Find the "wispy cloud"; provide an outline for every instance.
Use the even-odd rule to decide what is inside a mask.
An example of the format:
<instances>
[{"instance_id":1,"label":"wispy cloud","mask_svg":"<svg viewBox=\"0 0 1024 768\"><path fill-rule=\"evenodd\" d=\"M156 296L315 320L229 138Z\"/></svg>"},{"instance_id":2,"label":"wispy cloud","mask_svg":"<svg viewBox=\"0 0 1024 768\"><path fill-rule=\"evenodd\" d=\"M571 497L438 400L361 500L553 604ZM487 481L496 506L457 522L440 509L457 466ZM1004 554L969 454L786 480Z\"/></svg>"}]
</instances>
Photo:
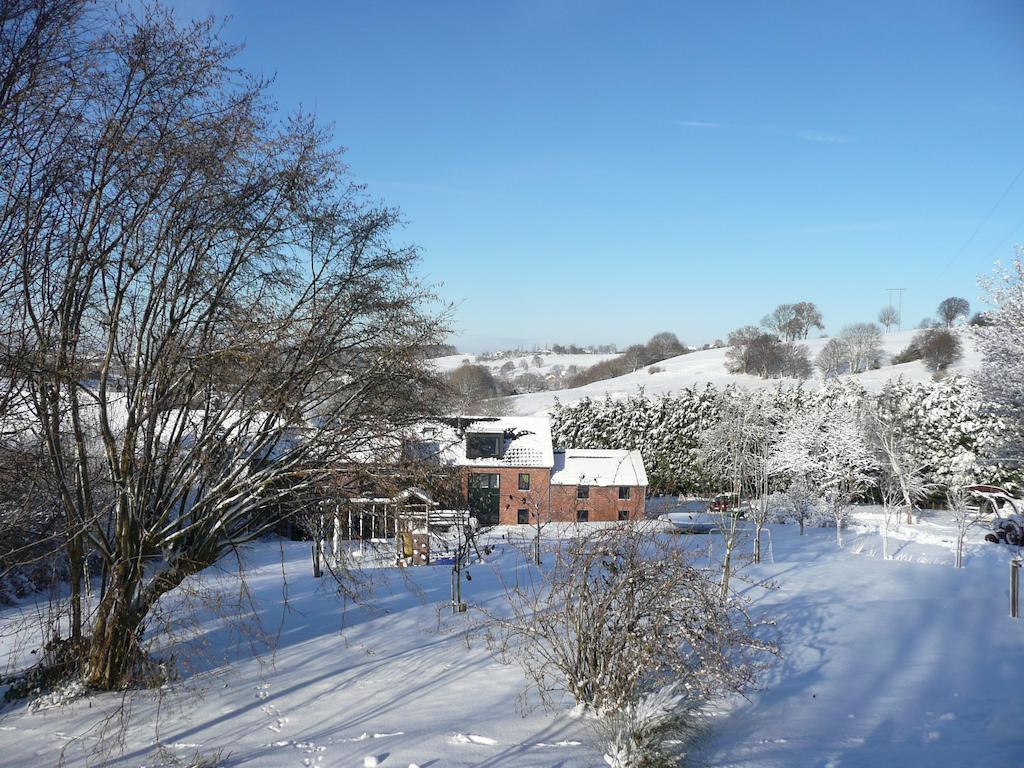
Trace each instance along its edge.
<instances>
[{"instance_id":1,"label":"wispy cloud","mask_svg":"<svg viewBox=\"0 0 1024 768\"><path fill-rule=\"evenodd\" d=\"M716 122L699 121L687 120L677 121L677 124L683 127L692 128L705 128L709 129L714 128L720 128L725 127L724 124Z\"/></svg>"},{"instance_id":2,"label":"wispy cloud","mask_svg":"<svg viewBox=\"0 0 1024 768\"><path fill-rule=\"evenodd\" d=\"M851 144L854 140L845 135L812 129L802 129L796 130L773 125L751 124L746 125L738 124L730 124L713 121L695 120L677 120L676 124L681 127L693 129L732 129L743 132L780 136L807 142L830 144Z\"/></svg>"},{"instance_id":3,"label":"wispy cloud","mask_svg":"<svg viewBox=\"0 0 1024 768\"><path fill-rule=\"evenodd\" d=\"M797 138L805 141L822 143L837 144L841 144L850 143L850 139L845 136L810 130L804 130L797 133Z\"/></svg>"}]
</instances>

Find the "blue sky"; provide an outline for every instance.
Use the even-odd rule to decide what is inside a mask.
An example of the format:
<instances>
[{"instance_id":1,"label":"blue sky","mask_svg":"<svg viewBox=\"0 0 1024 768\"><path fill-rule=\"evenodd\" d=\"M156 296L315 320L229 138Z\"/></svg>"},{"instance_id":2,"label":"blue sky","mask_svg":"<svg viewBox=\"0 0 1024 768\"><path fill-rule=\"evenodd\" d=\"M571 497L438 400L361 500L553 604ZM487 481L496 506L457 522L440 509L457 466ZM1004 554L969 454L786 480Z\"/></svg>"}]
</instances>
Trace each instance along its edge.
<instances>
[{"instance_id":1,"label":"blue sky","mask_svg":"<svg viewBox=\"0 0 1024 768\"><path fill-rule=\"evenodd\" d=\"M976 278L1024 240L1024 43L1024 4L1016 0L957 2L577 2L258 2L254 0L176 0L180 14L230 16L224 37L245 43L243 66L276 78L272 93L285 112L302 105L333 125L354 174L375 196L401 208L406 225L398 236L423 248L422 272L456 308L457 345L465 351L534 343L629 343L669 329L687 343L702 344L761 317L780 302L816 301L831 333L852 322L874 319L892 287L904 287L904 325L914 326L946 296L960 295L980 306Z\"/></svg>"}]
</instances>

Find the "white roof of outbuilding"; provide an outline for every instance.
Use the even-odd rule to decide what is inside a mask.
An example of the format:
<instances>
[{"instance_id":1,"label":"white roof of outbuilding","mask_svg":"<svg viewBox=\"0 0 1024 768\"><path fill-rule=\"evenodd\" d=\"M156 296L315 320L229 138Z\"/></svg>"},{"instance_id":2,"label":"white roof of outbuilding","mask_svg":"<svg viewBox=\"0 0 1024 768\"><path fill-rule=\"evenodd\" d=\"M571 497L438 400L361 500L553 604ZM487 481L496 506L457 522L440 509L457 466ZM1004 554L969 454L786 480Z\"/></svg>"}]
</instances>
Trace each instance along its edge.
<instances>
[{"instance_id":1,"label":"white roof of outbuilding","mask_svg":"<svg viewBox=\"0 0 1024 768\"><path fill-rule=\"evenodd\" d=\"M647 486L648 482L641 453L634 450L566 449L555 453L555 460L551 480L552 485L634 486Z\"/></svg>"}]
</instances>

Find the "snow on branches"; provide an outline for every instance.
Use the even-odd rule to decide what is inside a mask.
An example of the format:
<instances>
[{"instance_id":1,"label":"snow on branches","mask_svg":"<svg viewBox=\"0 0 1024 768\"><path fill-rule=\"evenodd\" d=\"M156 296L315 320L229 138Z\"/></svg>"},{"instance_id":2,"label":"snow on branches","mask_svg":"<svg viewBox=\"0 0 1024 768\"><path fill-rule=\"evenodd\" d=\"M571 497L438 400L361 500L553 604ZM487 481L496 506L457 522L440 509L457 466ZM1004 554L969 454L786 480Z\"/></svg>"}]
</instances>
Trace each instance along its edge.
<instances>
[{"instance_id":1,"label":"snow on branches","mask_svg":"<svg viewBox=\"0 0 1024 768\"><path fill-rule=\"evenodd\" d=\"M648 397L641 391L626 398L585 399L573 405L556 404L552 412L552 433L559 447L639 449L643 455L652 493L699 493L720 490L731 484L732 475L724 476L704 454L701 437L722 421L728 402L750 401L752 408L777 411L784 421L806 418L820 408L883 414L895 427L902 447L937 495L952 483L954 461L963 451L975 456L974 472L978 480L1013 486L1020 481L1008 464L999 460L998 447L1010 423L1004 412L996 412L982 401L988 390L968 378L954 375L935 382L910 382L902 378L890 380L878 394L868 394L858 383L847 379L830 380L817 389L799 385L752 391L733 387L686 388L670 396ZM772 491L786 490L787 483L778 478L772 481Z\"/></svg>"},{"instance_id":2,"label":"snow on branches","mask_svg":"<svg viewBox=\"0 0 1024 768\"><path fill-rule=\"evenodd\" d=\"M984 354L984 360L978 376L978 381L992 415L1002 420L1007 427L998 450L999 458L1020 463L1024 455L1024 248L1019 247L1012 263L1006 267L997 266L994 276L978 281L988 294L988 301L995 309L985 314L989 324L974 328L978 346Z\"/></svg>"},{"instance_id":3,"label":"snow on branches","mask_svg":"<svg viewBox=\"0 0 1024 768\"><path fill-rule=\"evenodd\" d=\"M837 543L842 547L842 529L845 525L853 499L873 484L877 466L864 430L862 409L838 399L823 399L810 409L794 414L784 433L777 449L776 462L794 477L802 478L821 498L836 527Z\"/></svg>"}]
</instances>

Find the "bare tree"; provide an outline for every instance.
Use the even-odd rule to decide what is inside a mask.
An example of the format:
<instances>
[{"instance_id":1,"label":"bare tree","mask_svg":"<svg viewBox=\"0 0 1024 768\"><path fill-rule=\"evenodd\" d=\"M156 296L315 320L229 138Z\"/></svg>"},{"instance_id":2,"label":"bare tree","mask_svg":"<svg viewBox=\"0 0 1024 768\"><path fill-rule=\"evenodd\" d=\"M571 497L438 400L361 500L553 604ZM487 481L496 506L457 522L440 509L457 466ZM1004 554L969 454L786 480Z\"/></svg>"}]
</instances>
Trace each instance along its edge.
<instances>
[{"instance_id":1,"label":"bare tree","mask_svg":"<svg viewBox=\"0 0 1024 768\"><path fill-rule=\"evenodd\" d=\"M946 368L962 357L961 343L954 331L942 328L933 328L922 331L915 335L912 343L920 353L921 358L930 370L937 372Z\"/></svg>"},{"instance_id":2,"label":"bare tree","mask_svg":"<svg viewBox=\"0 0 1024 768\"><path fill-rule=\"evenodd\" d=\"M758 415L749 398L738 392L730 391L721 395L719 420L716 424L702 433L699 439L699 454L711 477L718 478L731 492L733 503L723 505L719 511L718 529L722 537L724 550L722 559L720 587L722 600L728 596L735 552L740 543L742 530L739 517L739 506L744 492L753 482L752 457L760 428Z\"/></svg>"},{"instance_id":3,"label":"bare tree","mask_svg":"<svg viewBox=\"0 0 1024 768\"><path fill-rule=\"evenodd\" d=\"M941 320L945 323L947 327L951 326L958 317L968 317L970 310L970 306L968 300L958 297L950 297L941 301L938 307L937 312Z\"/></svg>"},{"instance_id":4,"label":"bare tree","mask_svg":"<svg viewBox=\"0 0 1024 768\"><path fill-rule=\"evenodd\" d=\"M794 341L798 339L806 339L811 328L824 329L822 315L813 302L799 302L795 304L782 304L776 307L771 314L765 316L761 322L762 326L787 341Z\"/></svg>"},{"instance_id":5,"label":"bare tree","mask_svg":"<svg viewBox=\"0 0 1024 768\"><path fill-rule=\"evenodd\" d=\"M849 352L846 340L839 338L831 338L826 343L817 356L815 364L825 378L838 376L844 370L849 358Z\"/></svg>"},{"instance_id":6,"label":"bare tree","mask_svg":"<svg viewBox=\"0 0 1024 768\"><path fill-rule=\"evenodd\" d=\"M792 341L801 336L802 325L797 315L796 304L780 304L769 314L762 318L761 325L773 334L784 340Z\"/></svg>"},{"instance_id":7,"label":"bare tree","mask_svg":"<svg viewBox=\"0 0 1024 768\"><path fill-rule=\"evenodd\" d=\"M894 509L898 518L900 510L905 511L907 524L912 524L915 505L927 496L933 488L927 477L927 464L917 457L912 449L912 436L907 434L904 427L905 415L902 411L902 404L892 396L883 394L876 400L875 407L865 413L865 428L869 444L874 454L874 463L878 468L886 517L883 534L884 556L888 557L887 538L890 509Z\"/></svg>"},{"instance_id":8,"label":"bare tree","mask_svg":"<svg viewBox=\"0 0 1024 768\"><path fill-rule=\"evenodd\" d=\"M845 350L847 354L850 372L859 373L877 365L881 357L881 332L877 325L870 323L857 323L846 327L841 331L840 336L845 345Z\"/></svg>"},{"instance_id":9,"label":"bare tree","mask_svg":"<svg viewBox=\"0 0 1024 768\"><path fill-rule=\"evenodd\" d=\"M660 332L651 337L646 344L649 354L650 362L657 362L683 354L687 351L686 345L682 344L676 335L670 332Z\"/></svg>"},{"instance_id":10,"label":"bare tree","mask_svg":"<svg viewBox=\"0 0 1024 768\"><path fill-rule=\"evenodd\" d=\"M900 318L898 310L891 305L887 305L880 310L878 317L878 322L884 326L886 334L890 331L891 327L899 324Z\"/></svg>"},{"instance_id":11,"label":"bare tree","mask_svg":"<svg viewBox=\"0 0 1024 768\"><path fill-rule=\"evenodd\" d=\"M771 498L774 482L782 474L784 467L778 455L779 446L784 426L784 414L765 393L753 391L741 391L736 393L734 401L738 407L725 410L722 417L729 429L746 432L748 438L741 443L747 455L741 459L747 467L751 497L749 516L754 525L753 550L753 562L761 563L761 546L763 531L773 512Z\"/></svg>"},{"instance_id":12,"label":"bare tree","mask_svg":"<svg viewBox=\"0 0 1024 768\"><path fill-rule=\"evenodd\" d=\"M813 372L813 367L810 360L808 347L804 344L786 343L782 345L781 352L780 375L800 379L809 379Z\"/></svg>"},{"instance_id":13,"label":"bare tree","mask_svg":"<svg viewBox=\"0 0 1024 768\"><path fill-rule=\"evenodd\" d=\"M87 618L75 607L71 642L82 647L83 677L92 688L115 689L134 683L145 660L142 627L162 596L266 529L282 499L315 501L319 485L353 457L394 448L402 428L427 412L437 389L424 363L428 348L443 338L442 322L423 311L434 299L411 275L418 253L389 243L398 212L368 204L321 130L302 114L277 127L271 121L262 83L239 73L210 21L179 27L167 10L146 8L123 14L89 38L82 71L43 90L37 121L9 151L17 162L5 171L23 199L0 210L0 229L13 257L0 262L0 305L23 341L16 354L5 354L0 378L29 395L24 405L46 457L45 478L66 522L71 570L78 573L87 546L103 565L103 586L95 611ZM37 154L52 152L51 111L75 110L58 138L70 147L53 149L50 184L30 179ZM73 19L56 33L69 42L81 34Z\"/></svg>"},{"instance_id":14,"label":"bare tree","mask_svg":"<svg viewBox=\"0 0 1024 768\"><path fill-rule=\"evenodd\" d=\"M497 397L504 393L502 387L493 375L487 366L474 364L467 365L463 364L448 373L448 384L457 402L457 409L462 412L470 412L474 409L479 407L482 401Z\"/></svg>"},{"instance_id":15,"label":"bare tree","mask_svg":"<svg viewBox=\"0 0 1024 768\"><path fill-rule=\"evenodd\" d=\"M798 302L794 309L795 321L800 330L800 338L807 339L811 327L823 332L825 327L822 314L813 302Z\"/></svg>"}]
</instances>

